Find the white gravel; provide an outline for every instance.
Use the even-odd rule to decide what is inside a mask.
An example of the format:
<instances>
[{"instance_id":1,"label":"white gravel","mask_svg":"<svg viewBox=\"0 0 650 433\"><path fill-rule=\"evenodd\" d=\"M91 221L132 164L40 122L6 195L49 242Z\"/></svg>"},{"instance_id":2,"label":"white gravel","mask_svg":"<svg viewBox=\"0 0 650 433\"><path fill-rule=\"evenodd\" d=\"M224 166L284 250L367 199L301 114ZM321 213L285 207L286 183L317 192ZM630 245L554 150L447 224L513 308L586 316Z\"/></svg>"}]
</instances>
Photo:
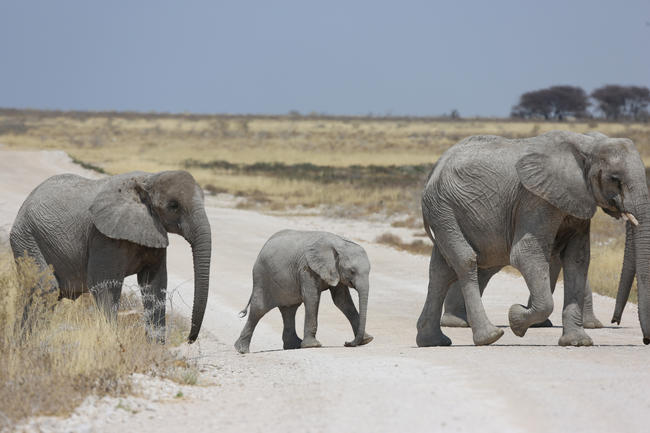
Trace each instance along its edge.
<instances>
[{"instance_id":1,"label":"white gravel","mask_svg":"<svg viewBox=\"0 0 650 433\"><path fill-rule=\"evenodd\" d=\"M210 297L201 335L196 344L180 348L202 365L201 386L190 387L156 379L137 377L142 396L120 399L88 399L69 419L35 418L22 427L26 431L161 432L165 431L330 432L452 431L457 432L533 432L566 431L578 432L647 431L650 387L649 348L642 346L636 306L629 305L622 320L623 325L588 331L597 346L589 348L564 348L557 346L561 328L533 329L522 339L508 331L494 346L474 347L469 329L446 330L455 345L449 348L415 348L415 324L426 295L428 259L372 243L377 236L388 231L407 238L413 234L380 221L368 222L308 216L275 216L231 208L224 196L208 199L208 211L213 233L213 256ZM247 302L251 288L251 267L260 248L270 235L283 228L329 230L363 243L372 263L368 330L376 339L360 349L341 347L353 335L349 325L325 292L321 305L318 337L325 347L318 349L281 351L281 315L274 310L262 319L254 335L250 354L238 355L232 347L244 323L236 314ZM9 227L22 200L37 183L56 172L86 172L59 154L0 151L0 227ZM489 317L496 325L507 327L507 310L512 303L527 301L527 290L521 278L501 273L490 282L484 300ZM189 247L182 238L172 236L167 260L176 307L189 312L192 296L192 262ZM615 300L596 295L594 301L596 314L605 324L610 320ZM554 295L556 308L551 318L557 326L561 323L562 285Z\"/></svg>"}]
</instances>

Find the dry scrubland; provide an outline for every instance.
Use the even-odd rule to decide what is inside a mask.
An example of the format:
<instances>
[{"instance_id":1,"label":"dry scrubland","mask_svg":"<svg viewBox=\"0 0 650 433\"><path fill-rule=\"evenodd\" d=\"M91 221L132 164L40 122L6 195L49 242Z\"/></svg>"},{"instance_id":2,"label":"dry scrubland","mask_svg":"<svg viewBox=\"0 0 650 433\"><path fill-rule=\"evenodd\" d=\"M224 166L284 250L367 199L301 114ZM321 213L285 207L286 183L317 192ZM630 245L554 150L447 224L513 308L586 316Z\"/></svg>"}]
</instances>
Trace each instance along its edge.
<instances>
[{"instance_id":1,"label":"dry scrubland","mask_svg":"<svg viewBox=\"0 0 650 433\"><path fill-rule=\"evenodd\" d=\"M332 216L391 219L393 226L412 228L417 240L408 242L388 232L376 240L415 253L429 254L431 246L422 229L419 199L422 185L433 163L447 148L468 135L495 134L510 137L530 137L556 128L581 132L597 130L609 135L633 138L646 164L650 166L650 124L591 122L541 122L494 120L468 120L452 121L443 119L227 116L170 115L119 113L76 113L0 110L0 143L16 149L63 149L82 165L112 174L133 170L155 171L180 168L189 170L209 193L227 192L242 198L240 206L279 212L318 212ZM37 413L67 413L89 392L115 394L129 392L128 374L145 371L172 377L185 383L197 380L195 370L175 358L168 349L148 343L139 315L120 315L117 330L95 313L90 296L79 302L56 303L52 297L44 297L37 307L41 311L29 334L23 335L20 326L25 289L40 278L29 264L16 269L7 253L0 258L0 295L4 301L0 310L0 399L12 420ZM622 258L624 226L599 211L593 221L591 283L596 292L615 295ZM187 331L171 319L172 341L181 342ZM9 420L0 415L0 426Z\"/></svg>"},{"instance_id":2,"label":"dry scrubland","mask_svg":"<svg viewBox=\"0 0 650 433\"><path fill-rule=\"evenodd\" d=\"M450 146L468 135L493 134L514 138L529 137L555 129L566 129L578 132L597 130L610 136L631 138L636 144L646 165L650 165L650 123L615 123L596 120L575 122L514 121L495 119L452 120L431 118L371 118L339 117L178 115L122 113L48 112L16 110L0 110L0 142L12 148L63 149L81 164L113 174L133 170L155 171L180 168L189 170L209 193L225 192L246 198L239 206L279 211L310 208L328 215L361 218L371 215L390 218L395 226L412 227L422 235L419 197L423 183L433 163ZM591 283L596 292L615 296L622 256L624 226L599 211L593 221ZM413 252L426 253L431 249L427 241L405 242L388 233L379 240Z\"/></svg>"},{"instance_id":3,"label":"dry scrubland","mask_svg":"<svg viewBox=\"0 0 650 433\"><path fill-rule=\"evenodd\" d=\"M48 283L48 276L38 270L32 261L23 261L16 266L10 253L3 250L0 254L0 366L0 430L27 416L36 415L65 415L75 408L88 394L119 396L132 393L129 376L133 373L145 373L170 378L181 383L195 383L198 373L195 367L176 357L169 349L185 340L189 327L185 318L173 314L168 317L168 347L149 342L145 333L139 296L123 296L120 315L116 326L110 323L98 311L90 295L84 295L77 302L67 301L57 302L57 294L44 291ZM23 312L28 301L29 288L33 287L38 295L31 298L29 321L23 321Z\"/></svg>"}]
</instances>

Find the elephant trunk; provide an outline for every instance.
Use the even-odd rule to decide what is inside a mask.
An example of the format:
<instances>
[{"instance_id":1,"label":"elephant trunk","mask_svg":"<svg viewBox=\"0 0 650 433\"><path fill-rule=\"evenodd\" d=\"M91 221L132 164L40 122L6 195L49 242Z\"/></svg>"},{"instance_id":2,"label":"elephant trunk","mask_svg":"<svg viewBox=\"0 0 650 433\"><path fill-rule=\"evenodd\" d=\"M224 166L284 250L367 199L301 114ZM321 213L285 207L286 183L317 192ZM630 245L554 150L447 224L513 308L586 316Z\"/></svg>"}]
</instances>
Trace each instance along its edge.
<instances>
[{"instance_id":1,"label":"elephant trunk","mask_svg":"<svg viewBox=\"0 0 650 433\"><path fill-rule=\"evenodd\" d=\"M632 223L628 221L626 224L626 236L624 258L618 289L615 308L611 323L616 323L620 325L622 314L629 297L632 284L634 280L636 271L634 237L634 229Z\"/></svg>"},{"instance_id":2,"label":"elephant trunk","mask_svg":"<svg viewBox=\"0 0 650 433\"><path fill-rule=\"evenodd\" d=\"M191 328L188 339L188 343L192 343L197 339L202 323L206 307L209 289L210 259L211 261L211 229L202 201L197 199L196 204L191 216L186 230L183 230L182 236L190 243L192 249L194 273L194 293L191 322Z\"/></svg>"},{"instance_id":3,"label":"elephant trunk","mask_svg":"<svg viewBox=\"0 0 650 433\"><path fill-rule=\"evenodd\" d=\"M365 280L355 285L359 298L359 320L358 327L355 331L355 339L351 342L347 342L345 346L357 346L368 343L365 331L368 301L369 287L369 283L367 279L363 279Z\"/></svg>"},{"instance_id":4,"label":"elephant trunk","mask_svg":"<svg viewBox=\"0 0 650 433\"><path fill-rule=\"evenodd\" d=\"M636 270L638 293L638 311L644 344L650 344L650 218L648 200L646 195L645 199L635 206L635 215L638 220L638 225L632 229L634 232L634 247Z\"/></svg>"}]
</instances>

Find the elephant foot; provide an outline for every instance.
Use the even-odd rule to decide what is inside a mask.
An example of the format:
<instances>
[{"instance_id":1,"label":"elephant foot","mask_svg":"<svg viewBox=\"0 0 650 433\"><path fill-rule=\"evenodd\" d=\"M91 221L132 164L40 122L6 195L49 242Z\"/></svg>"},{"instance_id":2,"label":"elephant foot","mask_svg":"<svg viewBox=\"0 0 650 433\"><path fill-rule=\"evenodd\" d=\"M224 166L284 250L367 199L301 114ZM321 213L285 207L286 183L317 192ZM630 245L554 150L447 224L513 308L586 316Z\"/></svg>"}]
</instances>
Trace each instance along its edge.
<instances>
[{"instance_id":1,"label":"elephant foot","mask_svg":"<svg viewBox=\"0 0 650 433\"><path fill-rule=\"evenodd\" d=\"M452 345L452 341L446 335L441 332L431 335L427 335L423 332L418 332L416 339L416 343L418 347L448 346Z\"/></svg>"},{"instance_id":2,"label":"elephant foot","mask_svg":"<svg viewBox=\"0 0 650 433\"><path fill-rule=\"evenodd\" d=\"M588 329L599 329L603 327L603 324L597 319L593 313L591 314L585 314L583 317L583 328Z\"/></svg>"},{"instance_id":3,"label":"elephant foot","mask_svg":"<svg viewBox=\"0 0 650 433\"><path fill-rule=\"evenodd\" d=\"M235 342L234 346L237 351L242 354L249 353L249 344L248 342L244 342L240 339L239 339Z\"/></svg>"},{"instance_id":4,"label":"elephant foot","mask_svg":"<svg viewBox=\"0 0 650 433\"><path fill-rule=\"evenodd\" d=\"M441 326L446 327L462 327L466 328L470 326L467 321L459 315L456 315L452 313L446 312L441 316Z\"/></svg>"},{"instance_id":5,"label":"elephant foot","mask_svg":"<svg viewBox=\"0 0 650 433\"><path fill-rule=\"evenodd\" d=\"M289 338L283 339L283 349L288 350L301 348L301 346L302 340L296 335L295 335L291 338Z\"/></svg>"},{"instance_id":6,"label":"elephant foot","mask_svg":"<svg viewBox=\"0 0 650 433\"><path fill-rule=\"evenodd\" d=\"M545 321L531 325L530 328L542 328L553 327L553 325L549 318L545 320Z\"/></svg>"},{"instance_id":7,"label":"elephant foot","mask_svg":"<svg viewBox=\"0 0 650 433\"><path fill-rule=\"evenodd\" d=\"M591 338L587 335L583 329L579 328L563 333L562 337L559 340L558 344L561 346L592 346L593 342Z\"/></svg>"},{"instance_id":8,"label":"elephant foot","mask_svg":"<svg viewBox=\"0 0 650 433\"><path fill-rule=\"evenodd\" d=\"M310 338L308 337L303 340L302 341L300 345L301 348L315 348L322 347L321 343L315 338L313 337Z\"/></svg>"},{"instance_id":9,"label":"elephant foot","mask_svg":"<svg viewBox=\"0 0 650 433\"><path fill-rule=\"evenodd\" d=\"M510 327L514 334L522 338L531 324L530 318L531 314L529 308L519 304L515 304L510 307L508 316L509 322ZM537 319L541 321L541 318Z\"/></svg>"},{"instance_id":10,"label":"elephant foot","mask_svg":"<svg viewBox=\"0 0 650 433\"><path fill-rule=\"evenodd\" d=\"M365 345L372 341L375 338L369 334L365 333L363 339L358 343L356 343L356 339L350 342L345 342L344 346L347 347L353 347L358 346Z\"/></svg>"},{"instance_id":11,"label":"elephant foot","mask_svg":"<svg viewBox=\"0 0 650 433\"><path fill-rule=\"evenodd\" d=\"M474 344L478 346L483 345L488 345L493 343L504 335L504 331L498 328L493 325L489 325L483 329L476 330L473 334L473 338Z\"/></svg>"}]
</instances>

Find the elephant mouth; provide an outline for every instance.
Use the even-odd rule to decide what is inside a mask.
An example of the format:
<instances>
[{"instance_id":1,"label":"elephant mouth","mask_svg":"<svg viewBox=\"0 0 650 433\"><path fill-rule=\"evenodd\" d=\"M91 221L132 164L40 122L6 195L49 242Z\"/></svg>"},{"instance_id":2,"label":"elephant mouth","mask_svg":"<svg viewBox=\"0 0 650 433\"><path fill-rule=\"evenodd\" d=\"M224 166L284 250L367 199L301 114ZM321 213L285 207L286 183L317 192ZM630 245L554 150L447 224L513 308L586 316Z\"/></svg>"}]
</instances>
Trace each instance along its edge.
<instances>
[{"instance_id":1,"label":"elephant mouth","mask_svg":"<svg viewBox=\"0 0 650 433\"><path fill-rule=\"evenodd\" d=\"M630 212L626 210L622 206L615 202L610 202L610 206L606 208L603 206L603 211L609 215L617 219L622 219L626 222L628 221L635 226L639 225L638 221L634 215Z\"/></svg>"}]
</instances>

